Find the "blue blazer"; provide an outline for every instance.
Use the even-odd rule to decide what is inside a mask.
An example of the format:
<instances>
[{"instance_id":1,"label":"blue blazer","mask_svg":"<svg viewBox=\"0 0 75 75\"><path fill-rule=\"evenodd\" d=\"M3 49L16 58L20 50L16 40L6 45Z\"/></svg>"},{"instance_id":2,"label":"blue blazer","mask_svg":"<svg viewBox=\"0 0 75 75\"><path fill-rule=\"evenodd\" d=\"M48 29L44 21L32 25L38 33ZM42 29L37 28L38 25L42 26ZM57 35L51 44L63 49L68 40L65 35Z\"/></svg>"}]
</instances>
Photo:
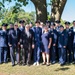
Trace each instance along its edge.
<instances>
[{"instance_id":1,"label":"blue blazer","mask_svg":"<svg viewBox=\"0 0 75 75\"><path fill-rule=\"evenodd\" d=\"M21 33L20 35L20 31L21 30L17 29L17 36L15 30L14 29L10 29L8 35L8 44L11 44L13 46L17 46L18 42L20 42L20 37Z\"/></svg>"},{"instance_id":2,"label":"blue blazer","mask_svg":"<svg viewBox=\"0 0 75 75\"><path fill-rule=\"evenodd\" d=\"M53 30L50 30L50 34L52 38L52 45L57 43L57 32L54 28Z\"/></svg>"},{"instance_id":3,"label":"blue blazer","mask_svg":"<svg viewBox=\"0 0 75 75\"><path fill-rule=\"evenodd\" d=\"M34 36L34 43L38 42L36 43L40 44L41 42L42 29L39 27L35 27L33 28Z\"/></svg>"},{"instance_id":4,"label":"blue blazer","mask_svg":"<svg viewBox=\"0 0 75 75\"><path fill-rule=\"evenodd\" d=\"M8 47L8 35L7 31L0 30L0 47Z\"/></svg>"},{"instance_id":5,"label":"blue blazer","mask_svg":"<svg viewBox=\"0 0 75 75\"><path fill-rule=\"evenodd\" d=\"M58 32L58 48L62 48L63 46L67 46L67 39L66 32L64 30L62 33Z\"/></svg>"}]
</instances>

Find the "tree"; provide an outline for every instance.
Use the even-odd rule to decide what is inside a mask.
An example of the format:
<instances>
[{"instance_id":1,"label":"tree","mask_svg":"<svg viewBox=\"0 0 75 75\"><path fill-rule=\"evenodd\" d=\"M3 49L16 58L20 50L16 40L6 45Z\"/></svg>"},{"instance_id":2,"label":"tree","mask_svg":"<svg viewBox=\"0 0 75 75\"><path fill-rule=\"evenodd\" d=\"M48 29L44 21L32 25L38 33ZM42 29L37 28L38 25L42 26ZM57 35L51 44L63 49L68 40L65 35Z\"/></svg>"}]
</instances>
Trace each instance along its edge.
<instances>
[{"instance_id":1,"label":"tree","mask_svg":"<svg viewBox=\"0 0 75 75\"><path fill-rule=\"evenodd\" d=\"M51 0L51 14L50 18L51 16L51 21L60 20L62 14L67 1L68 0Z\"/></svg>"},{"instance_id":2,"label":"tree","mask_svg":"<svg viewBox=\"0 0 75 75\"><path fill-rule=\"evenodd\" d=\"M4 6L2 2L0 2L0 11Z\"/></svg>"},{"instance_id":3,"label":"tree","mask_svg":"<svg viewBox=\"0 0 75 75\"><path fill-rule=\"evenodd\" d=\"M46 0L14 0L15 1L17 2L16 6L14 7L14 11L13 12L15 12L15 11L18 12L19 7L23 6L22 5L26 6L27 5L29 1L32 1L35 7L36 13L36 20L39 20L45 23L45 22L47 19L47 4ZM68 0L50 0L51 2L51 16L50 17L52 21L59 20L60 20L62 13L64 9L65 5L67 1ZM4 4L5 1L10 1L8 2L14 1L12 0L2 0ZM17 8L17 11L16 10Z\"/></svg>"},{"instance_id":4,"label":"tree","mask_svg":"<svg viewBox=\"0 0 75 75\"><path fill-rule=\"evenodd\" d=\"M35 7L36 11L36 19L41 21L45 23L45 22L47 19L47 7L46 0L31 0L33 3Z\"/></svg>"},{"instance_id":5,"label":"tree","mask_svg":"<svg viewBox=\"0 0 75 75\"><path fill-rule=\"evenodd\" d=\"M36 13L36 20L41 20L39 21L45 22L47 19L47 7L46 0L30 0L31 1L32 1L35 7ZM29 0L27 0L18 0L16 1L25 6L28 4ZM11 2L12 0L3 0L3 4L5 1L7 1ZM17 0L14 0L15 1ZM15 8L16 8L16 7L15 6ZM14 10L14 12L15 12L15 11Z\"/></svg>"},{"instance_id":6,"label":"tree","mask_svg":"<svg viewBox=\"0 0 75 75\"><path fill-rule=\"evenodd\" d=\"M13 13L14 9L15 11L14 6L9 9L11 10L6 9L2 9L0 12L0 16L1 24L0 25L3 23L8 23L8 24L12 23L19 22L19 20L24 19L26 24L32 22L34 23L35 19L35 15L34 17L35 13L36 12L30 12L32 13L26 12L22 9L21 8L17 10L16 8L16 11L14 12ZM17 13L17 11L18 11L18 12Z\"/></svg>"}]
</instances>

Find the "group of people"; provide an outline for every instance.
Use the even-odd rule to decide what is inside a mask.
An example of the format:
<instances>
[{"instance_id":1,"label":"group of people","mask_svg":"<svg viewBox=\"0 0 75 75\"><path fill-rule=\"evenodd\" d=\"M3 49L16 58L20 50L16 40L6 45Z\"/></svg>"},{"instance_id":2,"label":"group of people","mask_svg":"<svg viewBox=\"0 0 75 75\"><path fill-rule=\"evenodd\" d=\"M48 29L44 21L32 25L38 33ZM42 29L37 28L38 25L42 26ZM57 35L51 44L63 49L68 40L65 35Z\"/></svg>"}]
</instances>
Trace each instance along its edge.
<instances>
[{"instance_id":1,"label":"group of people","mask_svg":"<svg viewBox=\"0 0 75 75\"><path fill-rule=\"evenodd\" d=\"M20 20L18 26L18 23L12 24L14 23L9 24L9 28L7 29L8 24L4 23L3 22L2 27L0 31L0 64L5 63L7 63L9 58L10 60L11 58L12 66L15 66L15 64L23 65L23 66L27 64L28 66L31 65L31 60L33 60L33 64L35 67L35 65L39 66L40 60L41 57L43 61L42 64L42 65L46 65L48 66L51 64L49 63L54 64L58 61L61 66L64 65L65 65L66 62L72 63L72 61L75 65L75 21L73 21L73 25L74 26L70 27L70 22L67 21L63 24L65 24L65 28L63 25L62 26L59 20L55 21L56 22L46 21L45 25L44 23L39 21L39 20L35 22L35 26L32 25L32 23L28 24L25 25L25 21L24 20Z\"/></svg>"}]
</instances>

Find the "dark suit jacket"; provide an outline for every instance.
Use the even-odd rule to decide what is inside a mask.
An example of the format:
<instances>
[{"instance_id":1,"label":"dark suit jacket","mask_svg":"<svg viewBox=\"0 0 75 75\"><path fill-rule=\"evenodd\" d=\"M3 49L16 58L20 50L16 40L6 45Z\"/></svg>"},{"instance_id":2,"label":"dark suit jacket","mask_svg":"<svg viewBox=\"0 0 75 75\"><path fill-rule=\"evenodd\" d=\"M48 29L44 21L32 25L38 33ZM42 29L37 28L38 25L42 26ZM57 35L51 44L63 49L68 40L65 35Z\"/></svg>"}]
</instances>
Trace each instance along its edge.
<instances>
[{"instance_id":1,"label":"dark suit jacket","mask_svg":"<svg viewBox=\"0 0 75 75\"><path fill-rule=\"evenodd\" d=\"M65 30L67 38L67 46L68 46L72 47L73 45L73 32L70 28L67 32L66 28Z\"/></svg>"},{"instance_id":2,"label":"dark suit jacket","mask_svg":"<svg viewBox=\"0 0 75 75\"><path fill-rule=\"evenodd\" d=\"M52 39L52 45L57 43L57 32L54 28L53 30L50 30L50 32Z\"/></svg>"},{"instance_id":3,"label":"dark suit jacket","mask_svg":"<svg viewBox=\"0 0 75 75\"><path fill-rule=\"evenodd\" d=\"M7 47L8 45L8 36L7 31L0 30L0 47Z\"/></svg>"},{"instance_id":4,"label":"dark suit jacket","mask_svg":"<svg viewBox=\"0 0 75 75\"><path fill-rule=\"evenodd\" d=\"M20 31L21 30L17 29L17 36L15 30L14 29L10 29L8 35L8 44L11 44L13 46L17 46L18 42L20 42Z\"/></svg>"},{"instance_id":5,"label":"dark suit jacket","mask_svg":"<svg viewBox=\"0 0 75 75\"><path fill-rule=\"evenodd\" d=\"M21 34L21 40L20 41L21 45L25 46L23 47L27 49L30 48L31 48L31 47L34 42L33 32L30 30L29 31L30 35L29 33L29 38L24 30Z\"/></svg>"},{"instance_id":6,"label":"dark suit jacket","mask_svg":"<svg viewBox=\"0 0 75 75\"><path fill-rule=\"evenodd\" d=\"M67 39L66 32L64 30L61 34L59 31L58 36L58 48L62 48L63 46L67 46Z\"/></svg>"}]
</instances>

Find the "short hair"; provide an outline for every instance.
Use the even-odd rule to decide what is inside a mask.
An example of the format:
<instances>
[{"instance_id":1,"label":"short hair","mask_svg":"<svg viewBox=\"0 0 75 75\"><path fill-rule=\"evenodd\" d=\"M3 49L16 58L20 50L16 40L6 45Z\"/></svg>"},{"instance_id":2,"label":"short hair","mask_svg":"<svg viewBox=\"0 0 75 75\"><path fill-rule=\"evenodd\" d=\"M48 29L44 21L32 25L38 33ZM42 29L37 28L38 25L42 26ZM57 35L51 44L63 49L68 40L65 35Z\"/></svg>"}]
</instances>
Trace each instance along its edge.
<instances>
[{"instance_id":1,"label":"short hair","mask_svg":"<svg viewBox=\"0 0 75 75\"><path fill-rule=\"evenodd\" d=\"M35 23L39 23L40 25L40 21L38 20L36 21L35 22Z\"/></svg>"},{"instance_id":2,"label":"short hair","mask_svg":"<svg viewBox=\"0 0 75 75\"><path fill-rule=\"evenodd\" d=\"M75 21L74 19L73 24Z\"/></svg>"}]
</instances>

